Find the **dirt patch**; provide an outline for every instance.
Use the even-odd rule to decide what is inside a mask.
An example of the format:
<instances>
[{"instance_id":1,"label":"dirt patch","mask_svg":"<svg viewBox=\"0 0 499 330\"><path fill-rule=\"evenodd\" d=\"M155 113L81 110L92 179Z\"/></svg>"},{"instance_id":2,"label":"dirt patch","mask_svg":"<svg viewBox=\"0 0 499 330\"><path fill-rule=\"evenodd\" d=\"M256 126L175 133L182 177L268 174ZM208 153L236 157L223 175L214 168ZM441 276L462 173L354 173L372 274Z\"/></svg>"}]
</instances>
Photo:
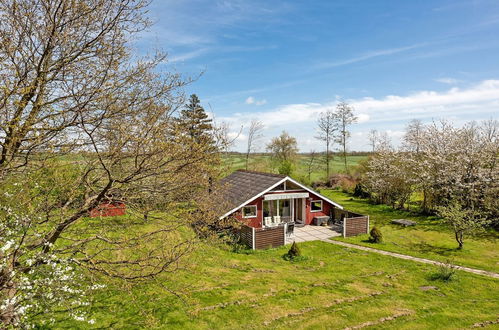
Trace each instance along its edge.
<instances>
[{"instance_id":1,"label":"dirt patch","mask_svg":"<svg viewBox=\"0 0 499 330\"><path fill-rule=\"evenodd\" d=\"M495 320L481 322L473 324L472 328L486 327L490 325L499 324L499 318Z\"/></svg>"},{"instance_id":2,"label":"dirt patch","mask_svg":"<svg viewBox=\"0 0 499 330\"><path fill-rule=\"evenodd\" d=\"M391 321L401 317L410 315L414 313L413 311L405 309L403 309L398 311L394 314L390 316L381 318L377 320L373 321L364 322L364 323L350 327L345 328L344 330L348 330L359 329L372 326L383 324L383 323Z\"/></svg>"},{"instance_id":3,"label":"dirt patch","mask_svg":"<svg viewBox=\"0 0 499 330\"><path fill-rule=\"evenodd\" d=\"M305 314L313 311L331 307L345 303L349 303L373 297L383 294L385 292L375 292L365 295L346 298L342 298L336 299L331 302L327 304L316 307L310 307L304 308L297 312L286 313L286 314L279 316L273 318L264 322L263 325L268 327L272 323L280 320L285 318L301 316Z\"/></svg>"},{"instance_id":4,"label":"dirt patch","mask_svg":"<svg viewBox=\"0 0 499 330\"><path fill-rule=\"evenodd\" d=\"M420 290L425 291L435 290L439 290L439 288L435 286L423 286L419 287Z\"/></svg>"}]
</instances>

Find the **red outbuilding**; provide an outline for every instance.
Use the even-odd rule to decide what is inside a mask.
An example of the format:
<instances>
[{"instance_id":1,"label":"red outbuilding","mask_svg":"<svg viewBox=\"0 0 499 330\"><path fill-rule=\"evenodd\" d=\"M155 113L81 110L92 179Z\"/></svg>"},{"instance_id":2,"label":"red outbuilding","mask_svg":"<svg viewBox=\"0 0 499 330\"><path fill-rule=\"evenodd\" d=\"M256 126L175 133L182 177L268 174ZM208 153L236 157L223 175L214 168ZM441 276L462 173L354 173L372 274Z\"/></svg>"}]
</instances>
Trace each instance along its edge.
<instances>
[{"instance_id":1,"label":"red outbuilding","mask_svg":"<svg viewBox=\"0 0 499 330\"><path fill-rule=\"evenodd\" d=\"M126 205L124 202L120 201L104 201L106 202L101 202L98 206L90 211L90 217L104 217L117 216L121 216L126 214Z\"/></svg>"}]
</instances>

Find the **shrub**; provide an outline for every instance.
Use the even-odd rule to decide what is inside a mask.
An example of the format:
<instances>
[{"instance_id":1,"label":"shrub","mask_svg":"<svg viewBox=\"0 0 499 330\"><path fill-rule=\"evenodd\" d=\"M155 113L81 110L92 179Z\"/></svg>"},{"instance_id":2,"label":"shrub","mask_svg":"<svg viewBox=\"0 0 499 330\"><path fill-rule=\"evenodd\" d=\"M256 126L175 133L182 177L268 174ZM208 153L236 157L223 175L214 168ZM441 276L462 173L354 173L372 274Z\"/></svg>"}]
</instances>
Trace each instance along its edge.
<instances>
[{"instance_id":1,"label":"shrub","mask_svg":"<svg viewBox=\"0 0 499 330\"><path fill-rule=\"evenodd\" d=\"M285 160L281 162L278 169L278 173L282 175L286 175L288 176L292 174L293 170L293 165L290 161L286 160Z\"/></svg>"},{"instance_id":2,"label":"shrub","mask_svg":"<svg viewBox=\"0 0 499 330\"><path fill-rule=\"evenodd\" d=\"M353 195L356 197L365 198L369 197L369 193L365 190L364 186L360 183L357 183L354 189Z\"/></svg>"},{"instance_id":3,"label":"shrub","mask_svg":"<svg viewBox=\"0 0 499 330\"><path fill-rule=\"evenodd\" d=\"M343 192L351 194L353 193L356 186L356 182L350 178L346 177L340 179L339 184Z\"/></svg>"},{"instance_id":4,"label":"shrub","mask_svg":"<svg viewBox=\"0 0 499 330\"><path fill-rule=\"evenodd\" d=\"M456 272L456 266L451 263L451 261L446 261L446 262L439 265L438 271L431 276L432 281L433 280L440 280L444 282L448 282L453 280L455 278Z\"/></svg>"},{"instance_id":5,"label":"shrub","mask_svg":"<svg viewBox=\"0 0 499 330\"><path fill-rule=\"evenodd\" d=\"M383 241L383 237L382 233L377 227L373 227L370 232L370 241L374 243L380 243Z\"/></svg>"},{"instance_id":6,"label":"shrub","mask_svg":"<svg viewBox=\"0 0 499 330\"><path fill-rule=\"evenodd\" d=\"M232 244L230 245L232 253L243 254L253 254L255 251L250 248L245 244L238 242Z\"/></svg>"},{"instance_id":7,"label":"shrub","mask_svg":"<svg viewBox=\"0 0 499 330\"><path fill-rule=\"evenodd\" d=\"M297 243L295 242L294 241L288 252L283 256L285 260L294 261L302 258L301 252Z\"/></svg>"}]
</instances>

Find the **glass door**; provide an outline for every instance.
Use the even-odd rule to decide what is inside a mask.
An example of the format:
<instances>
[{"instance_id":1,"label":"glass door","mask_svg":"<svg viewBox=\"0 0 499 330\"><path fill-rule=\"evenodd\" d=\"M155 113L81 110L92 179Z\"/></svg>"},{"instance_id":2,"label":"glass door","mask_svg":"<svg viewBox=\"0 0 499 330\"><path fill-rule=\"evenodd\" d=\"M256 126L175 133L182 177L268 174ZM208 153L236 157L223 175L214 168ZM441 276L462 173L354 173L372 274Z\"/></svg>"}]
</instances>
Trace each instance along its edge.
<instances>
[{"instance_id":1,"label":"glass door","mask_svg":"<svg viewBox=\"0 0 499 330\"><path fill-rule=\"evenodd\" d=\"M281 219L282 222L291 222L291 200L285 199L287 200L278 200L279 210L279 212Z\"/></svg>"},{"instance_id":2,"label":"glass door","mask_svg":"<svg viewBox=\"0 0 499 330\"><path fill-rule=\"evenodd\" d=\"M304 224L303 209L303 199L301 198L297 199L294 199L295 213L294 211L295 218L296 219L294 219L297 224Z\"/></svg>"}]
</instances>

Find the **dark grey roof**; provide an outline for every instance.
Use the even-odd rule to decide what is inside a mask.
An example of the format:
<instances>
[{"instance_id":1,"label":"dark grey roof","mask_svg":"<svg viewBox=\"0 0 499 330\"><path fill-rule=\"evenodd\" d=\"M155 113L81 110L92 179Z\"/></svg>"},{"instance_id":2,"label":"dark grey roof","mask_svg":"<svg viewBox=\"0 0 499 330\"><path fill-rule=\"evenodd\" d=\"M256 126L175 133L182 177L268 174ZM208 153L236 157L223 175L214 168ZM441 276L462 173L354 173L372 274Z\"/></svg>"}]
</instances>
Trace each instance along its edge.
<instances>
[{"instance_id":1,"label":"dark grey roof","mask_svg":"<svg viewBox=\"0 0 499 330\"><path fill-rule=\"evenodd\" d=\"M286 177L287 176L276 174L259 172L242 170L239 170L234 172L220 181L223 193L231 209L235 208L273 186Z\"/></svg>"}]
</instances>

